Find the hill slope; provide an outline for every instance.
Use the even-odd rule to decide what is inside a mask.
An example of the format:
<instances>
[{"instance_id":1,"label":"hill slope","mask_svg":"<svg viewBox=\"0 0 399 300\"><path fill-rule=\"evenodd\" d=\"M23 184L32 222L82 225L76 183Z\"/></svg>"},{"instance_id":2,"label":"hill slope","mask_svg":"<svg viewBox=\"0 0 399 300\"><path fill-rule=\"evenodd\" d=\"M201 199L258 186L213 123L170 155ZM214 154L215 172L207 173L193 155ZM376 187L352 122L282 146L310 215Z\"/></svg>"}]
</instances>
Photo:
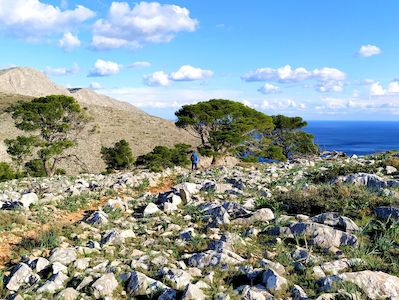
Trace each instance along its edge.
<instances>
[{"instance_id":1,"label":"hill slope","mask_svg":"<svg viewBox=\"0 0 399 300\"><path fill-rule=\"evenodd\" d=\"M104 165L100 153L101 146L109 146L121 139L126 139L130 144L135 156L149 152L157 145L173 146L178 143L196 144L198 141L186 132L177 128L173 122L149 115L136 107L128 103L119 101L103 95L98 94L88 89L66 89L56 85L40 72L30 68L14 68L0 71L0 161L9 161L3 139L15 137L18 133L10 115L4 112L4 108L18 101L26 101L35 97L53 94L61 94L73 96L94 120L88 127L86 134L82 136L78 146L72 150L86 165L89 172L98 172L104 169ZM70 173L77 173L83 170L76 169L75 163L69 162L62 166Z\"/></svg>"}]
</instances>

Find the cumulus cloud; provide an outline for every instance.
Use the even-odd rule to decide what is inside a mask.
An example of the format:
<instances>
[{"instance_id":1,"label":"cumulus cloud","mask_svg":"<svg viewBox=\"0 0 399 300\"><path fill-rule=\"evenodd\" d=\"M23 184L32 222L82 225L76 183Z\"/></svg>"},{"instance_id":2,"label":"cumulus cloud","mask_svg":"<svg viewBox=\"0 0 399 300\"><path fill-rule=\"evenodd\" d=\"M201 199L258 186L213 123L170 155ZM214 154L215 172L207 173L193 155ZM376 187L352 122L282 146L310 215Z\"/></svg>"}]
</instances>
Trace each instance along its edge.
<instances>
[{"instance_id":1,"label":"cumulus cloud","mask_svg":"<svg viewBox=\"0 0 399 300\"><path fill-rule=\"evenodd\" d=\"M317 89L318 91L323 93L328 92L341 92L343 91L343 87L344 85L342 81L324 81L326 82L321 82L318 84L317 85Z\"/></svg>"},{"instance_id":2,"label":"cumulus cloud","mask_svg":"<svg viewBox=\"0 0 399 300\"><path fill-rule=\"evenodd\" d=\"M370 85L370 95L373 96L384 96L399 93L399 81L395 80L393 81L392 81L388 84L387 88L384 88L379 82L375 82Z\"/></svg>"},{"instance_id":3,"label":"cumulus cloud","mask_svg":"<svg viewBox=\"0 0 399 300\"><path fill-rule=\"evenodd\" d=\"M280 111L281 113L281 110L290 111L302 110L306 108L306 105L303 103L299 103L295 101L292 99L281 99L277 100L273 100L273 101L268 100L264 100L262 104L261 103L261 108L265 110Z\"/></svg>"},{"instance_id":4,"label":"cumulus cloud","mask_svg":"<svg viewBox=\"0 0 399 300\"><path fill-rule=\"evenodd\" d=\"M170 84L169 75L166 73L162 71L158 71L151 74L145 75L143 79L144 83L148 86L167 86Z\"/></svg>"},{"instance_id":5,"label":"cumulus cloud","mask_svg":"<svg viewBox=\"0 0 399 300\"><path fill-rule=\"evenodd\" d=\"M389 93L399 93L399 81L391 81L393 82L389 83L388 88L389 89L387 89Z\"/></svg>"},{"instance_id":6,"label":"cumulus cloud","mask_svg":"<svg viewBox=\"0 0 399 300\"><path fill-rule=\"evenodd\" d=\"M213 76L213 72L209 70L205 70L200 68L193 67L189 65L183 65L176 71L169 74L163 71L158 71L147 75L143 77L145 84L149 86L165 86L169 85L173 81L191 81L202 80Z\"/></svg>"},{"instance_id":7,"label":"cumulus cloud","mask_svg":"<svg viewBox=\"0 0 399 300\"><path fill-rule=\"evenodd\" d=\"M45 68L44 72L46 75L55 76L62 76L74 74L78 73L80 69L78 65L78 64L75 63L72 67L68 68L63 67L57 68L49 67L49 66Z\"/></svg>"},{"instance_id":8,"label":"cumulus cloud","mask_svg":"<svg viewBox=\"0 0 399 300\"><path fill-rule=\"evenodd\" d=\"M66 51L70 51L75 48L79 47L81 44L81 43L78 37L72 34L71 32L68 32L63 35L63 36L59 41L58 45Z\"/></svg>"},{"instance_id":9,"label":"cumulus cloud","mask_svg":"<svg viewBox=\"0 0 399 300\"><path fill-rule=\"evenodd\" d=\"M213 72L209 70L204 70L200 68L196 68L189 65L183 65L177 71L170 74L170 76L171 80L176 81L192 81L205 79L213 76Z\"/></svg>"},{"instance_id":10,"label":"cumulus cloud","mask_svg":"<svg viewBox=\"0 0 399 300\"><path fill-rule=\"evenodd\" d=\"M89 86L89 88L94 90L98 90L103 88L101 84L97 82L91 82Z\"/></svg>"},{"instance_id":11,"label":"cumulus cloud","mask_svg":"<svg viewBox=\"0 0 399 300\"><path fill-rule=\"evenodd\" d=\"M281 90L280 89L279 87L269 83L265 83L258 91L259 91L264 94L268 94L277 93Z\"/></svg>"},{"instance_id":12,"label":"cumulus cloud","mask_svg":"<svg viewBox=\"0 0 399 300\"><path fill-rule=\"evenodd\" d=\"M140 2L132 7L126 2L113 2L109 10L107 18L97 20L93 27L93 35L92 46L98 50L124 47L137 48L149 43L165 43L171 41L177 33L185 31L190 32L195 31L198 26L198 21L190 17L190 13L188 9L176 5L162 4L155 2Z\"/></svg>"},{"instance_id":13,"label":"cumulus cloud","mask_svg":"<svg viewBox=\"0 0 399 300\"><path fill-rule=\"evenodd\" d=\"M379 82L374 82L376 83L371 84L370 89L370 95L375 96L382 96L386 94L386 92L385 90Z\"/></svg>"},{"instance_id":14,"label":"cumulus cloud","mask_svg":"<svg viewBox=\"0 0 399 300\"><path fill-rule=\"evenodd\" d=\"M361 46L357 53L359 56L364 57L370 57L376 55L381 54L381 51L382 52L380 48L374 45L368 44L369 45L365 45Z\"/></svg>"},{"instance_id":15,"label":"cumulus cloud","mask_svg":"<svg viewBox=\"0 0 399 300\"><path fill-rule=\"evenodd\" d=\"M151 65L151 63L147 61L137 61L135 62L134 62L128 65L129 68L141 68L150 67Z\"/></svg>"},{"instance_id":16,"label":"cumulus cloud","mask_svg":"<svg viewBox=\"0 0 399 300\"><path fill-rule=\"evenodd\" d=\"M81 5L76 6L74 10L63 10L59 7L44 3L38 0L2 0L0 7L0 32L27 39L34 39L53 34L69 32L71 29L75 28L95 15L93 11Z\"/></svg>"},{"instance_id":17,"label":"cumulus cloud","mask_svg":"<svg viewBox=\"0 0 399 300\"><path fill-rule=\"evenodd\" d=\"M346 74L338 69L325 67L321 69L308 70L305 68L301 67L294 69L289 65L279 68L275 69L271 68L259 68L253 71L248 72L242 76L242 79L249 82L254 81L275 81L283 83L299 82L304 81L308 79L316 79L321 81L342 80L346 78Z\"/></svg>"},{"instance_id":18,"label":"cumulus cloud","mask_svg":"<svg viewBox=\"0 0 399 300\"><path fill-rule=\"evenodd\" d=\"M101 92L111 97L128 102L136 106L144 108L178 108L185 104L190 104L195 102L208 100L211 98L219 98L238 99L242 98L242 91L238 90L220 89L211 90L195 89L176 89L178 88L161 89L154 87L142 87L138 88L128 87L123 88L105 89L101 91Z\"/></svg>"},{"instance_id":19,"label":"cumulus cloud","mask_svg":"<svg viewBox=\"0 0 399 300\"><path fill-rule=\"evenodd\" d=\"M121 66L115 62L102 60L103 59L98 59L95 63L93 68L90 71L88 76L91 77L97 77L110 76L116 74L120 72Z\"/></svg>"},{"instance_id":20,"label":"cumulus cloud","mask_svg":"<svg viewBox=\"0 0 399 300\"><path fill-rule=\"evenodd\" d=\"M302 67L294 69L289 65L276 69L270 68L259 68L253 71L251 71L245 74L241 77L246 81L278 81L283 83L290 82L302 81L307 79L311 76L311 72Z\"/></svg>"},{"instance_id":21,"label":"cumulus cloud","mask_svg":"<svg viewBox=\"0 0 399 300\"><path fill-rule=\"evenodd\" d=\"M345 73L335 68L324 67L320 69L308 70L302 66L294 69L289 65L287 65L276 69L270 68L259 68L253 71L248 72L242 76L242 79L248 82L258 81L277 82L285 84L288 83L295 83L313 79L317 81L316 90L320 92L341 92L343 89L343 81L346 77ZM266 94L272 92L276 92L276 91L271 84L266 83L264 87L260 88L259 91Z\"/></svg>"}]
</instances>

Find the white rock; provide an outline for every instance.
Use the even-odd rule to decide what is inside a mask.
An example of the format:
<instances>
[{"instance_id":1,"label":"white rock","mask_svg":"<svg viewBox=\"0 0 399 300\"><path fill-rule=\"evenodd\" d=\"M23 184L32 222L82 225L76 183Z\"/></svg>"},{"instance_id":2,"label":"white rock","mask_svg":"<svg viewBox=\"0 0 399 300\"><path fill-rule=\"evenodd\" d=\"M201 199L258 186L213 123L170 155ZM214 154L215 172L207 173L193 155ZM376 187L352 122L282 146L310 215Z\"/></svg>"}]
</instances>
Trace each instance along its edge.
<instances>
[{"instance_id":1,"label":"white rock","mask_svg":"<svg viewBox=\"0 0 399 300\"><path fill-rule=\"evenodd\" d=\"M206 298L205 294L204 293L200 288L193 284L188 284L185 289L182 298L182 300L205 300Z\"/></svg>"},{"instance_id":2,"label":"white rock","mask_svg":"<svg viewBox=\"0 0 399 300\"><path fill-rule=\"evenodd\" d=\"M21 263L14 267L13 271L12 269L12 274L11 274L6 286L7 289L13 291L18 291L20 287L24 285L29 283L32 275L32 270L29 266L24 263Z\"/></svg>"},{"instance_id":3,"label":"white rock","mask_svg":"<svg viewBox=\"0 0 399 300\"><path fill-rule=\"evenodd\" d=\"M149 203L146 207L143 212L143 215L144 217L156 214L160 212L161 212L157 205L153 203Z\"/></svg>"},{"instance_id":4,"label":"white rock","mask_svg":"<svg viewBox=\"0 0 399 300\"><path fill-rule=\"evenodd\" d=\"M30 205L38 202L38 196L34 193L25 193L27 194L23 194L20 200L18 201L22 203L22 204L25 209L29 209Z\"/></svg>"},{"instance_id":5,"label":"white rock","mask_svg":"<svg viewBox=\"0 0 399 300\"><path fill-rule=\"evenodd\" d=\"M71 263L76 260L77 256L76 251L74 248L55 248L51 253L49 260L51 263L58 262L62 264L67 266Z\"/></svg>"},{"instance_id":6,"label":"white rock","mask_svg":"<svg viewBox=\"0 0 399 300\"><path fill-rule=\"evenodd\" d=\"M268 291L278 291L284 289L288 287L288 282L285 278L281 276L274 270L270 268L268 270L264 271L262 277L262 281Z\"/></svg>"},{"instance_id":7,"label":"white rock","mask_svg":"<svg viewBox=\"0 0 399 300\"><path fill-rule=\"evenodd\" d=\"M68 280L68 276L61 272L58 273L50 277L50 279L45 282L37 291L37 293L46 293L53 294L60 290L64 288L64 283Z\"/></svg>"},{"instance_id":8,"label":"white rock","mask_svg":"<svg viewBox=\"0 0 399 300\"><path fill-rule=\"evenodd\" d=\"M96 299L100 299L100 298L108 296L112 296L113 292L117 287L118 286L118 282L115 278L114 274L112 273L108 273L102 276L93 283L91 287L93 288L93 294Z\"/></svg>"},{"instance_id":9,"label":"white rock","mask_svg":"<svg viewBox=\"0 0 399 300\"><path fill-rule=\"evenodd\" d=\"M345 273L338 275L339 278L345 281L353 283L363 290L364 293L371 299L383 299L395 297L399 297L399 278L395 276L390 275L383 272L379 272L367 270L366 271Z\"/></svg>"}]
</instances>

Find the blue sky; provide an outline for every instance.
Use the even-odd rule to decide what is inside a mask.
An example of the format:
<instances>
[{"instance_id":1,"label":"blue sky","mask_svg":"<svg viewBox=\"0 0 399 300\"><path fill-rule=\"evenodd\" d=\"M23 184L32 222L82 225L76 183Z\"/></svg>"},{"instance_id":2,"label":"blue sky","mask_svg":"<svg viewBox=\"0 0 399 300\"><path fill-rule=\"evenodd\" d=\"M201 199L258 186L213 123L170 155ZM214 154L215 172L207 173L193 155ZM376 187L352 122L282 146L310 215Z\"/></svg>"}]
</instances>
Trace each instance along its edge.
<instances>
[{"instance_id":1,"label":"blue sky","mask_svg":"<svg viewBox=\"0 0 399 300\"><path fill-rule=\"evenodd\" d=\"M339 0L331 1L309 0L289 0L273 1L263 0L241 1L223 0L136 2L90 0L0 0L0 67L5 68L12 66L31 66L44 72L57 83L69 87L90 87L101 93L132 103L153 114L172 119L174 113L181 105L214 98L226 98L236 100L269 114L299 115L306 119L361 120L397 120L399 115L399 2L393 0L377 1Z\"/></svg>"}]
</instances>

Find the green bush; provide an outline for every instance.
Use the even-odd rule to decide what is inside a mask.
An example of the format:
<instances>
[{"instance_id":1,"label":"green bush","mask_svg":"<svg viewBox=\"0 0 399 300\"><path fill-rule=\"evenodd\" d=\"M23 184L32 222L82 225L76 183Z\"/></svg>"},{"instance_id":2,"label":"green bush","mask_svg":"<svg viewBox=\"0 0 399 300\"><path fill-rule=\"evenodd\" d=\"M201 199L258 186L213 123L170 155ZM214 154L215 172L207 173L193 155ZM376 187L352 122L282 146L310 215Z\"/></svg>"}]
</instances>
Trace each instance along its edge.
<instances>
[{"instance_id":1,"label":"green bush","mask_svg":"<svg viewBox=\"0 0 399 300\"><path fill-rule=\"evenodd\" d=\"M107 171L114 170L120 170L127 169L131 166L134 161L133 155L129 143L125 140L120 140L119 142L115 143L114 147L102 147L101 151L102 157L105 162L107 166Z\"/></svg>"},{"instance_id":2,"label":"green bush","mask_svg":"<svg viewBox=\"0 0 399 300\"><path fill-rule=\"evenodd\" d=\"M179 166L184 166L189 165L190 161L187 154L190 148L190 145L184 144L177 144L174 148L170 148L163 146L157 146L149 153L138 157L136 162L136 166L141 167L147 168L153 172L159 172L166 168L170 167Z\"/></svg>"},{"instance_id":3,"label":"green bush","mask_svg":"<svg viewBox=\"0 0 399 300\"><path fill-rule=\"evenodd\" d=\"M38 159L34 159L26 163L25 166L26 171L30 176L35 177L46 177L46 172L42 161Z\"/></svg>"},{"instance_id":4,"label":"green bush","mask_svg":"<svg viewBox=\"0 0 399 300\"><path fill-rule=\"evenodd\" d=\"M293 189L287 192L280 192L274 193L273 199L266 199L257 202L257 207L267 207L284 211L289 214L306 214L311 216L325 212L337 212L348 217L357 219L364 215L371 215L374 208L385 205L389 205L393 201L390 197L381 196L364 187L353 185L325 185L313 186L305 190L302 188Z\"/></svg>"},{"instance_id":5,"label":"green bush","mask_svg":"<svg viewBox=\"0 0 399 300\"><path fill-rule=\"evenodd\" d=\"M16 177L16 175L13 169L8 163L4 162L0 162L0 182L15 179Z\"/></svg>"},{"instance_id":6,"label":"green bush","mask_svg":"<svg viewBox=\"0 0 399 300\"><path fill-rule=\"evenodd\" d=\"M331 181L339 176L343 176L351 174L363 172L364 173L376 173L381 164L364 165L358 164L348 164L344 165L334 165L330 167L326 170L321 171L319 167L314 170L309 172L307 176L314 184L321 183L327 183Z\"/></svg>"}]
</instances>

